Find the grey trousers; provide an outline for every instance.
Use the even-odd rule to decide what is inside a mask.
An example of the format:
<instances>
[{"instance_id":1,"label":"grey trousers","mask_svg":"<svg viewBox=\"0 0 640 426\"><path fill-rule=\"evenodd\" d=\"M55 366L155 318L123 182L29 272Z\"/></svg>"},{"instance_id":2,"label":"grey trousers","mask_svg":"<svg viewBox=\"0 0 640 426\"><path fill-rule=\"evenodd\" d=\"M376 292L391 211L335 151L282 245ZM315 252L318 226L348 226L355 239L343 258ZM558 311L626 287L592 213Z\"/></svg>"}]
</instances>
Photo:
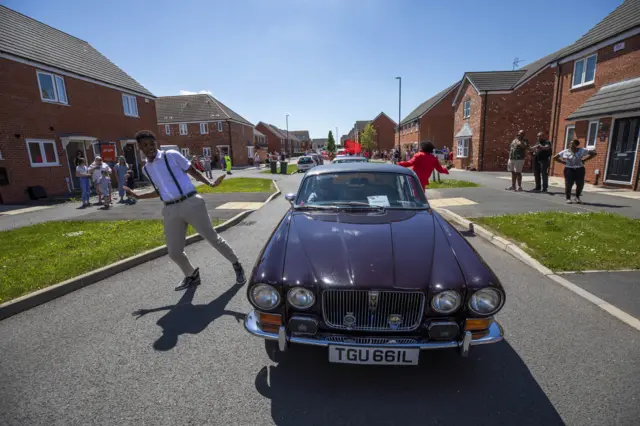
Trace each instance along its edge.
<instances>
[{"instance_id":1,"label":"grey trousers","mask_svg":"<svg viewBox=\"0 0 640 426\"><path fill-rule=\"evenodd\" d=\"M214 230L206 208L205 202L200 195L196 195L184 201L176 204L165 206L162 211L164 219L164 232L169 256L180 268L186 277L192 275L195 269L184 251L187 228L189 224L223 256L232 263L238 262L238 259L233 250L223 238Z\"/></svg>"}]
</instances>

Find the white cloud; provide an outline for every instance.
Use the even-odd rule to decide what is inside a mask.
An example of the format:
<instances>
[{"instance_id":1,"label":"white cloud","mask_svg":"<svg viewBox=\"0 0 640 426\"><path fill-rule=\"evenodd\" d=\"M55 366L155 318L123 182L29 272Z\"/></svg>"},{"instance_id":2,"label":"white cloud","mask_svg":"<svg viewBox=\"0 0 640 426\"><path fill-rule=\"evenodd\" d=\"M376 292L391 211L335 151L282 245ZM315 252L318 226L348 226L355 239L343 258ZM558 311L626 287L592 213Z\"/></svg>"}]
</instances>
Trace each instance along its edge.
<instances>
[{"instance_id":1,"label":"white cloud","mask_svg":"<svg viewBox=\"0 0 640 426\"><path fill-rule=\"evenodd\" d=\"M212 95L212 92L209 90L200 90L199 92L195 92L181 89L179 92L179 95L188 95L201 94L205 94Z\"/></svg>"}]
</instances>

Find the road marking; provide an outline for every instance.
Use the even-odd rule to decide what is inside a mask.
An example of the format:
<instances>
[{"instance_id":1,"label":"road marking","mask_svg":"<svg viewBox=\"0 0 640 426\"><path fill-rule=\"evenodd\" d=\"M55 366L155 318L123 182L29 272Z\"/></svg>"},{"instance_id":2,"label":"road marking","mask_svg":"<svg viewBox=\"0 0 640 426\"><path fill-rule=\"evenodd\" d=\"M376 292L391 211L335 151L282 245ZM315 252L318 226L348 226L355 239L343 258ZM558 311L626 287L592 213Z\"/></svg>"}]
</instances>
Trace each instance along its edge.
<instances>
[{"instance_id":1,"label":"road marking","mask_svg":"<svg viewBox=\"0 0 640 426\"><path fill-rule=\"evenodd\" d=\"M265 204L262 202L229 202L216 207L216 209L237 210L254 210L260 208Z\"/></svg>"},{"instance_id":2,"label":"road marking","mask_svg":"<svg viewBox=\"0 0 640 426\"><path fill-rule=\"evenodd\" d=\"M55 206L33 206L35 207L31 207L20 209L9 211L1 212L0 214L1 216L10 215L16 215L31 212L47 209L54 207Z\"/></svg>"},{"instance_id":3,"label":"road marking","mask_svg":"<svg viewBox=\"0 0 640 426\"><path fill-rule=\"evenodd\" d=\"M433 207L441 207L458 206L473 205L478 204L471 200L464 198L459 197L457 198L453 198L431 199L428 203Z\"/></svg>"}]
</instances>

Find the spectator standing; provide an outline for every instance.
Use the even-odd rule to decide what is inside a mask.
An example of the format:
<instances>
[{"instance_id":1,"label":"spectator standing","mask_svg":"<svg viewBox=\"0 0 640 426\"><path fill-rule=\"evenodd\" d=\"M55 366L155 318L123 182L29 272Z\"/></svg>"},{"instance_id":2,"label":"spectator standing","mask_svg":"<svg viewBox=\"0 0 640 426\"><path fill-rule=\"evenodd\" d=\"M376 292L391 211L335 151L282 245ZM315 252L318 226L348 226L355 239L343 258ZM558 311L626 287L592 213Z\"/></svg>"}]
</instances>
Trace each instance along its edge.
<instances>
[{"instance_id":1,"label":"spectator standing","mask_svg":"<svg viewBox=\"0 0 640 426\"><path fill-rule=\"evenodd\" d=\"M408 161L398 163L399 166L406 167L412 167L418 177L424 190L429 184L429 179L434 170L436 170L441 173L449 174L448 169L441 166L437 157L433 153L435 148L432 142L423 142L421 145L421 151L417 153Z\"/></svg>"},{"instance_id":2,"label":"spectator standing","mask_svg":"<svg viewBox=\"0 0 640 426\"><path fill-rule=\"evenodd\" d=\"M101 173L103 173L98 181L98 185L103 198L104 206L106 209L110 208L112 199L111 198L112 190L112 186L110 176L110 170L103 169Z\"/></svg>"},{"instance_id":3,"label":"spectator standing","mask_svg":"<svg viewBox=\"0 0 640 426\"><path fill-rule=\"evenodd\" d=\"M225 154L224 158L225 164L225 168L228 175L232 175L231 170L232 164L230 156L227 154Z\"/></svg>"},{"instance_id":4,"label":"spectator standing","mask_svg":"<svg viewBox=\"0 0 640 426\"><path fill-rule=\"evenodd\" d=\"M205 156L204 161L204 168L206 176L206 177L211 179L212 177L212 160L210 156Z\"/></svg>"},{"instance_id":5,"label":"spectator standing","mask_svg":"<svg viewBox=\"0 0 640 426\"><path fill-rule=\"evenodd\" d=\"M111 172L111 168L107 164L103 162L101 156L96 156L94 161L89 168L89 172L91 173L94 184L95 185L98 198L98 205L103 205L103 195L99 186L98 183L102 176L102 172L106 170L109 175Z\"/></svg>"},{"instance_id":6,"label":"spectator standing","mask_svg":"<svg viewBox=\"0 0 640 426\"><path fill-rule=\"evenodd\" d=\"M118 202L121 203L124 201L125 192L124 188L125 184L125 174L129 171L129 166L126 162L125 156L120 156L118 162L115 166L114 169L118 186L119 200Z\"/></svg>"},{"instance_id":7,"label":"spectator standing","mask_svg":"<svg viewBox=\"0 0 640 426\"><path fill-rule=\"evenodd\" d=\"M534 191L548 192L548 176L551 154L551 142L545 139L543 132L539 132L537 135L538 142L531 149L533 153L533 163L535 182L535 187Z\"/></svg>"},{"instance_id":8,"label":"spectator standing","mask_svg":"<svg viewBox=\"0 0 640 426\"><path fill-rule=\"evenodd\" d=\"M76 167L76 175L79 179L80 186L81 190L82 208L90 207L91 181L91 174L84 158L77 158L76 161L78 164Z\"/></svg>"},{"instance_id":9,"label":"spectator standing","mask_svg":"<svg viewBox=\"0 0 640 426\"><path fill-rule=\"evenodd\" d=\"M566 203L571 204L574 202L581 204L581 194L584 186L585 176L585 170L584 163L596 156L596 152L584 149L579 147L580 141L576 139L570 143L569 148L562 151L554 156L554 160L564 165L565 187ZM571 193L574 182L576 186L576 194L574 200L571 199Z\"/></svg>"},{"instance_id":10,"label":"spectator standing","mask_svg":"<svg viewBox=\"0 0 640 426\"><path fill-rule=\"evenodd\" d=\"M80 160L83 160L86 167L87 165L86 160L82 151L78 150L76 154L76 156L74 160L74 163L76 167L80 165Z\"/></svg>"},{"instance_id":11,"label":"spectator standing","mask_svg":"<svg viewBox=\"0 0 640 426\"><path fill-rule=\"evenodd\" d=\"M507 190L522 191L522 173L524 165L526 151L528 147L528 142L525 138L525 134L524 130L520 130L516 138L512 142L510 146L509 159L507 167L508 171L511 172L512 184Z\"/></svg>"}]
</instances>

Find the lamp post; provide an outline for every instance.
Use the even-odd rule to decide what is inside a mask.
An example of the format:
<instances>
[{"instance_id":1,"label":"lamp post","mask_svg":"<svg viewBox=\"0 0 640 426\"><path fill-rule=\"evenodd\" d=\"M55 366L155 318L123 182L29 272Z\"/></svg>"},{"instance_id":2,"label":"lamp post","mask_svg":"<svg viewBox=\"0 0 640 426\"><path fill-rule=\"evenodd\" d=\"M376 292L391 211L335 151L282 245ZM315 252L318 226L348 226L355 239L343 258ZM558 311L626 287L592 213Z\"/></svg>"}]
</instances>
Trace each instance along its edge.
<instances>
[{"instance_id":1,"label":"lamp post","mask_svg":"<svg viewBox=\"0 0 640 426\"><path fill-rule=\"evenodd\" d=\"M398 152L400 152L400 144L401 130L400 126L401 120L401 87L402 77L397 76L399 77L395 77L399 82L399 102L398 107L399 113L398 117L399 117L397 130L398 134Z\"/></svg>"},{"instance_id":2,"label":"lamp post","mask_svg":"<svg viewBox=\"0 0 640 426\"><path fill-rule=\"evenodd\" d=\"M290 158L292 154L291 151L291 142L289 138L288 121L289 114L287 112L286 117L286 129L287 143L289 146L289 152Z\"/></svg>"}]
</instances>

